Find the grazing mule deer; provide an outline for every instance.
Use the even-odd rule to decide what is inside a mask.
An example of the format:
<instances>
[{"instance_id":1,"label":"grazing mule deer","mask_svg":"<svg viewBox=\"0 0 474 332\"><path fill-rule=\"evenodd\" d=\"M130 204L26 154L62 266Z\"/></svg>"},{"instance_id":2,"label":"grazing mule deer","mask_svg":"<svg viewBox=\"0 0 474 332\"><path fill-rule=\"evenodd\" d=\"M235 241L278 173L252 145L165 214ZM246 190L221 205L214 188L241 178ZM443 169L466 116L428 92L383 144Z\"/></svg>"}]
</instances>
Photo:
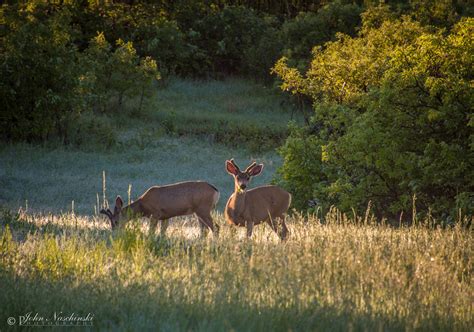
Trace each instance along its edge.
<instances>
[{"instance_id":1,"label":"grazing mule deer","mask_svg":"<svg viewBox=\"0 0 474 332\"><path fill-rule=\"evenodd\" d=\"M214 209L219 199L219 191L209 183L200 181L195 181L191 182L184 182L162 186L154 186L150 188L141 196L135 201L127 206L123 207L123 201L120 196L116 197L114 212L109 209L102 209L100 212L108 216L113 230L118 225L120 221L126 222L134 216L150 217L150 233L154 234L158 221L162 220L161 231L162 235L164 235L168 226L168 219L173 217L194 214L196 215L200 223L202 235L209 229L216 235L218 230L211 217L211 210Z\"/></svg>"},{"instance_id":2,"label":"grazing mule deer","mask_svg":"<svg viewBox=\"0 0 474 332\"><path fill-rule=\"evenodd\" d=\"M291 195L280 187L272 185L258 187L250 190L246 190L252 176L257 176L263 171L263 164L257 165L254 161L243 173L236 164L233 159L226 161L226 170L234 179L234 191L227 203L224 211L226 220L230 223L239 226L246 226L248 237L252 236L253 226L266 221L279 236L284 241L288 235L288 229L285 223L285 214L289 207L291 202ZM281 229L278 225L281 224Z\"/></svg>"}]
</instances>

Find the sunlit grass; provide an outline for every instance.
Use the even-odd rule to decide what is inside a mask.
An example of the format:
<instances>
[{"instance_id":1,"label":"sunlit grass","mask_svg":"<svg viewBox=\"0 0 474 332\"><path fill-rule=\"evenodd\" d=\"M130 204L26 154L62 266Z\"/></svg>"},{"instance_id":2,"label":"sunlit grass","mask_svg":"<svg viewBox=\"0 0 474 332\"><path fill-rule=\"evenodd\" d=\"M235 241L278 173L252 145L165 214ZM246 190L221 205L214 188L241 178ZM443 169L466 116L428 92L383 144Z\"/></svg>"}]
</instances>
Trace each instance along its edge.
<instances>
[{"instance_id":1,"label":"sunlit grass","mask_svg":"<svg viewBox=\"0 0 474 332\"><path fill-rule=\"evenodd\" d=\"M72 215L43 215L3 213L0 232L1 324L10 316L20 315L30 311L46 314L56 310L94 314L94 327L127 329L156 328L163 330L312 330L469 330L473 325L472 304L473 235L470 231L457 227L449 229L407 228L355 224L353 220L339 218L337 214L328 215L324 224L315 217L303 218L297 215L289 219L291 238L283 244L267 226L258 226L252 240L245 239L244 230L225 225L221 215L215 216L222 229L219 238L199 236L197 222L191 218L180 218L171 225L166 237L148 236L147 222L137 221L121 231L112 233L103 218Z\"/></svg>"}]
</instances>

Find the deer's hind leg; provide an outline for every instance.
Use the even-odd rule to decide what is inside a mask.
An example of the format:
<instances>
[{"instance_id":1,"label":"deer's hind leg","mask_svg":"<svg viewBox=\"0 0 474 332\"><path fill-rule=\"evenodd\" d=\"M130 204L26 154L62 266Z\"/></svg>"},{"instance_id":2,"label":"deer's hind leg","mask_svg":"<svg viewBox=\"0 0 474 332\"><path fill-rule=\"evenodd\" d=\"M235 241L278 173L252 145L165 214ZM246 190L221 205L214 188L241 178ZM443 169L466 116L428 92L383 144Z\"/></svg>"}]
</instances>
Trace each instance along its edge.
<instances>
[{"instance_id":1,"label":"deer's hind leg","mask_svg":"<svg viewBox=\"0 0 474 332\"><path fill-rule=\"evenodd\" d=\"M276 234L280 237L282 241L286 240L288 237L289 232L287 226L285 222L285 215L281 215L273 218L269 218L267 221L268 223Z\"/></svg>"},{"instance_id":2,"label":"deer's hind leg","mask_svg":"<svg viewBox=\"0 0 474 332\"><path fill-rule=\"evenodd\" d=\"M209 228L206 223L202 218L198 217L200 230L200 237L204 238L205 237L206 237L209 231Z\"/></svg>"},{"instance_id":3,"label":"deer's hind leg","mask_svg":"<svg viewBox=\"0 0 474 332\"><path fill-rule=\"evenodd\" d=\"M281 219L281 229L280 238L284 241L288 238L289 234L289 231L286 224L285 220L285 216L282 216Z\"/></svg>"},{"instance_id":4,"label":"deer's hind leg","mask_svg":"<svg viewBox=\"0 0 474 332\"><path fill-rule=\"evenodd\" d=\"M200 223L201 231L201 236L205 233L210 229L213 233L214 235L218 235L218 229L214 224L211 216L210 211L196 211L196 216L197 216Z\"/></svg>"},{"instance_id":5,"label":"deer's hind leg","mask_svg":"<svg viewBox=\"0 0 474 332\"><path fill-rule=\"evenodd\" d=\"M166 231L169 225L169 219L165 219L163 220L162 220L160 228L160 236L164 237L166 235Z\"/></svg>"}]
</instances>

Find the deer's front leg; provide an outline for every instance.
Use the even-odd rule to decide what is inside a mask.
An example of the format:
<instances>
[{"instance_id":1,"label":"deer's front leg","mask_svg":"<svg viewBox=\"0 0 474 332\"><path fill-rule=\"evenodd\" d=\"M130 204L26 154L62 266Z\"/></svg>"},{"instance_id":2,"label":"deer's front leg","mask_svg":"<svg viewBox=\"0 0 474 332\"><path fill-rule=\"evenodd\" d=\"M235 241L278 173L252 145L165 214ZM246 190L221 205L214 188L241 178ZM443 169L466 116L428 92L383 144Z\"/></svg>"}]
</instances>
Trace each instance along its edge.
<instances>
[{"instance_id":1,"label":"deer's front leg","mask_svg":"<svg viewBox=\"0 0 474 332\"><path fill-rule=\"evenodd\" d=\"M253 230L254 222L250 220L249 220L247 221L246 221L247 237L248 238L250 238L252 235Z\"/></svg>"},{"instance_id":2,"label":"deer's front leg","mask_svg":"<svg viewBox=\"0 0 474 332\"><path fill-rule=\"evenodd\" d=\"M200 236L201 238L205 238L207 236L209 228L207 226L204 222L200 222L199 224L200 228Z\"/></svg>"}]
</instances>

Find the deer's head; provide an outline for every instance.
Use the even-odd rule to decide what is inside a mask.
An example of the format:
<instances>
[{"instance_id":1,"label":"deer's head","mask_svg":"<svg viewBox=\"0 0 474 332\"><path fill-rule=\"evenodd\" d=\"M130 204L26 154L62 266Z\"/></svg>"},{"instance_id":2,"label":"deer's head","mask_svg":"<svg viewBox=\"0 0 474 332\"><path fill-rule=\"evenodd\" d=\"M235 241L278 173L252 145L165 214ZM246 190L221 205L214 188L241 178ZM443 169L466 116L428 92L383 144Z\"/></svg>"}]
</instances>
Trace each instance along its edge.
<instances>
[{"instance_id":1,"label":"deer's head","mask_svg":"<svg viewBox=\"0 0 474 332\"><path fill-rule=\"evenodd\" d=\"M123 205L123 201L121 197L117 195L115 203L114 212L113 212L109 209L106 210L104 209L101 210L100 213L107 215L110 220L112 229L115 229L116 226L118 226Z\"/></svg>"},{"instance_id":2,"label":"deer's head","mask_svg":"<svg viewBox=\"0 0 474 332\"><path fill-rule=\"evenodd\" d=\"M258 164L258 165L254 162L250 165L242 172L236 164L233 159L226 161L226 169L229 174L233 176L236 191L244 191L246 190L251 179L251 177L259 175L263 169L263 164Z\"/></svg>"}]
</instances>

